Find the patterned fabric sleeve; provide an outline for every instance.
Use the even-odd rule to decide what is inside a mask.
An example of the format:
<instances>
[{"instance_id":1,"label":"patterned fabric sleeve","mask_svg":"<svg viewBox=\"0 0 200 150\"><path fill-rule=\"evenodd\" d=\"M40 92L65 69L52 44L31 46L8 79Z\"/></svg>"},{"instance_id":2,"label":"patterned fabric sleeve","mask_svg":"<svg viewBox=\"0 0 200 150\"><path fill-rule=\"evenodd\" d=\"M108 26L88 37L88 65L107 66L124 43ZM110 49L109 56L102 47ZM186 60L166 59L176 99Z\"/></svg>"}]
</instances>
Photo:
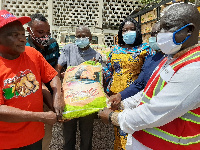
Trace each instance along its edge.
<instances>
[{"instance_id":1,"label":"patterned fabric sleeve","mask_svg":"<svg viewBox=\"0 0 200 150\"><path fill-rule=\"evenodd\" d=\"M112 78L113 73L114 71L111 64L111 61L113 50L115 47L111 50L111 51L108 57L107 64L106 62L106 67L103 68L103 72L104 82L104 89L105 89L107 93L109 93L108 86L110 85L110 81Z\"/></svg>"},{"instance_id":2,"label":"patterned fabric sleeve","mask_svg":"<svg viewBox=\"0 0 200 150\"><path fill-rule=\"evenodd\" d=\"M143 43L143 49L147 51L147 55L145 56L145 60L150 57L156 54L156 52L152 49L150 47L147 43Z\"/></svg>"},{"instance_id":3,"label":"patterned fabric sleeve","mask_svg":"<svg viewBox=\"0 0 200 150\"><path fill-rule=\"evenodd\" d=\"M117 54L121 54L119 53L126 54L129 52L132 53L139 53L140 56L143 60L144 61L149 57L153 55L154 53L154 52L149 46L147 43L144 43L140 45L141 46L135 47L133 48L128 50L124 50L124 49L116 45L113 47L111 53L109 54L107 63L103 70L104 74L104 88L106 93L110 93L111 83L112 85L113 75L114 71L111 64L112 55L116 53Z\"/></svg>"}]
</instances>

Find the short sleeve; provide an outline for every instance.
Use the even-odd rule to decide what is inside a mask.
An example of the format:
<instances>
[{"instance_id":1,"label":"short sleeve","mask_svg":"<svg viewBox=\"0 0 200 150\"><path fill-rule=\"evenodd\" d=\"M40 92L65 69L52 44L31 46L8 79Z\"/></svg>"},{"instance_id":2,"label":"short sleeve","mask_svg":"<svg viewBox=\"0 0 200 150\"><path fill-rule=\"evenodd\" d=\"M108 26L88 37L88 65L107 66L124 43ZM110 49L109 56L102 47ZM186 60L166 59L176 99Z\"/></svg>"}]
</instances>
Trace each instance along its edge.
<instances>
[{"instance_id":1,"label":"short sleeve","mask_svg":"<svg viewBox=\"0 0 200 150\"><path fill-rule=\"evenodd\" d=\"M102 58L101 54L97 52L96 56L96 60L98 60L101 64L102 62Z\"/></svg>"},{"instance_id":2,"label":"short sleeve","mask_svg":"<svg viewBox=\"0 0 200 150\"><path fill-rule=\"evenodd\" d=\"M70 45L68 44L69 45L65 45L60 51L60 57L58 59L58 64L62 66L66 65L68 61L69 62L69 60L68 60L70 55L69 56L70 50Z\"/></svg>"},{"instance_id":3,"label":"short sleeve","mask_svg":"<svg viewBox=\"0 0 200 150\"><path fill-rule=\"evenodd\" d=\"M147 53L145 57L145 60L150 57L156 54L156 53L157 52L150 48L150 47L147 43L143 43L143 49L147 51Z\"/></svg>"},{"instance_id":4,"label":"short sleeve","mask_svg":"<svg viewBox=\"0 0 200 150\"><path fill-rule=\"evenodd\" d=\"M57 72L45 59L42 55L43 54L38 53L39 57L40 65L41 74L41 78L43 83L47 83L53 79L58 73Z\"/></svg>"},{"instance_id":5,"label":"short sleeve","mask_svg":"<svg viewBox=\"0 0 200 150\"><path fill-rule=\"evenodd\" d=\"M2 87L0 89L0 105L3 105L4 104L4 100L3 96Z\"/></svg>"}]
</instances>

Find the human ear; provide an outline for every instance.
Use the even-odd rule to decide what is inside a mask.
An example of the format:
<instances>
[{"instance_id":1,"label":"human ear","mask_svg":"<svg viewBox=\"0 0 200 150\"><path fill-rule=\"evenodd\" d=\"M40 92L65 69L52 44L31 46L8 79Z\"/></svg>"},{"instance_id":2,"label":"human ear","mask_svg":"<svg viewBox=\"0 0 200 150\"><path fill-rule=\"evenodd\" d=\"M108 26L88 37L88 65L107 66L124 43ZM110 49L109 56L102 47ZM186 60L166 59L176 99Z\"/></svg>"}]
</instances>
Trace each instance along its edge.
<instances>
[{"instance_id":1,"label":"human ear","mask_svg":"<svg viewBox=\"0 0 200 150\"><path fill-rule=\"evenodd\" d=\"M92 39L92 35L89 36L89 40L91 43Z\"/></svg>"},{"instance_id":2,"label":"human ear","mask_svg":"<svg viewBox=\"0 0 200 150\"><path fill-rule=\"evenodd\" d=\"M192 35L192 34L194 31L196 26L192 23L190 23L190 25L188 27L188 31L187 35Z\"/></svg>"}]
</instances>

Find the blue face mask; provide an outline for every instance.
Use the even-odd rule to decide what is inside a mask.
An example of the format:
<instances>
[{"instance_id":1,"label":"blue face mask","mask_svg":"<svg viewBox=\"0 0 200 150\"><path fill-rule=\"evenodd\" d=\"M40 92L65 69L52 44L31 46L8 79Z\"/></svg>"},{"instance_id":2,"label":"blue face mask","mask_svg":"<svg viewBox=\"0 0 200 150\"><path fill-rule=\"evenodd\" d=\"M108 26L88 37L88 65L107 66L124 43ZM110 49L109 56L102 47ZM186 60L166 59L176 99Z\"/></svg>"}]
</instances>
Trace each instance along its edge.
<instances>
[{"instance_id":1,"label":"blue face mask","mask_svg":"<svg viewBox=\"0 0 200 150\"><path fill-rule=\"evenodd\" d=\"M159 50L160 49L157 44L156 39L158 38L154 37L150 37L149 40L149 44L150 48L152 48L154 50Z\"/></svg>"},{"instance_id":2,"label":"blue face mask","mask_svg":"<svg viewBox=\"0 0 200 150\"><path fill-rule=\"evenodd\" d=\"M127 44L133 44L135 41L136 35L136 31L131 31L127 32L122 35L123 37L123 41Z\"/></svg>"},{"instance_id":3,"label":"blue face mask","mask_svg":"<svg viewBox=\"0 0 200 150\"><path fill-rule=\"evenodd\" d=\"M77 38L75 42L76 45L80 48L84 48L88 46L90 42L89 43L89 38L87 37L85 38Z\"/></svg>"}]
</instances>

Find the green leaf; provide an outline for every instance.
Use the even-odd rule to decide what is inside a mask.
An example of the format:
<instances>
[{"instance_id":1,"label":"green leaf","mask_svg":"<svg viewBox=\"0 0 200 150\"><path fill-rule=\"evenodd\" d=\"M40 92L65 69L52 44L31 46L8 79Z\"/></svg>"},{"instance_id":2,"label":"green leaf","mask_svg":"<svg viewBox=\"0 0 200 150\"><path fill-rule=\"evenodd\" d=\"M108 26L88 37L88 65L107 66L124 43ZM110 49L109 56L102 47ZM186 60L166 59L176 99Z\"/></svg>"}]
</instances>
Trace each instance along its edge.
<instances>
[{"instance_id":1,"label":"green leaf","mask_svg":"<svg viewBox=\"0 0 200 150\"><path fill-rule=\"evenodd\" d=\"M6 88L8 89L3 89L5 99L12 99L10 98L14 97L14 93L12 93L12 88ZM15 90L15 95L19 96L18 95L20 94L16 91Z\"/></svg>"}]
</instances>

